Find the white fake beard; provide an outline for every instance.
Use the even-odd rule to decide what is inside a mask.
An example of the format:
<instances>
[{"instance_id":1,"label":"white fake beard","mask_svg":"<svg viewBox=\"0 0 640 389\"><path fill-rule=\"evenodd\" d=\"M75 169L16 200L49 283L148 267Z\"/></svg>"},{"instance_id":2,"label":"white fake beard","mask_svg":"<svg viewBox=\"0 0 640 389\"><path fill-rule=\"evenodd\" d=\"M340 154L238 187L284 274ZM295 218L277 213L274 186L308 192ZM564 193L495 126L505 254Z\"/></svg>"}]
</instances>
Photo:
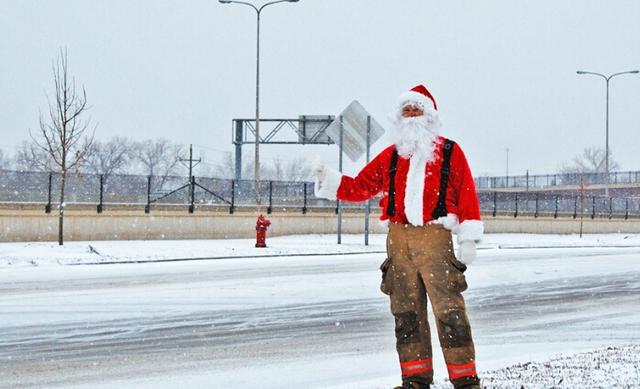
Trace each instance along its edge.
<instances>
[{"instance_id":1,"label":"white fake beard","mask_svg":"<svg viewBox=\"0 0 640 389\"><path fill-rule=\"evenodd\" d=\"M398 151L398 154L404 158L410 158L415 155L419 156L428 163L434 159L434 153L441 126L441 123L437 115L433 115L429 113L425 113L424 115L416 117L409 117L407 118L399 116L395 121L391 137Z\"/></svg>"}]
</instances>

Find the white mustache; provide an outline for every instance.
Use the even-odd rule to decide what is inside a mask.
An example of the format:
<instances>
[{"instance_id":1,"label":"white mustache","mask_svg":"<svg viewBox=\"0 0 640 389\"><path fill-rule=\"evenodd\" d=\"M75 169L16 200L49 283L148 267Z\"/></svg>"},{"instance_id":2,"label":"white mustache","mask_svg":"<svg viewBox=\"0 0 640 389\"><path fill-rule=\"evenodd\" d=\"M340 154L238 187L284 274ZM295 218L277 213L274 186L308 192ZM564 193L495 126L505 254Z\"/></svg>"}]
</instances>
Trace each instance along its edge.
<instances>
[{"instance_id":1,"label":"white mustache","mask_svg":"<svg viewBox=\"0 0 640 389\"><path fill-rule=\"evenodd\" d=\"M434 147L434 143L437 139L439 134L439 122L436 117L431 116L431 118L424 115L417 117L400 118L396 124L394 131L392 133L392 137L399 154L405 158L409 158L415 154L419 154L431 159L433 155ZM430 120L436 123L429 123L429 118Z\"/></svg>"}]
</instances>

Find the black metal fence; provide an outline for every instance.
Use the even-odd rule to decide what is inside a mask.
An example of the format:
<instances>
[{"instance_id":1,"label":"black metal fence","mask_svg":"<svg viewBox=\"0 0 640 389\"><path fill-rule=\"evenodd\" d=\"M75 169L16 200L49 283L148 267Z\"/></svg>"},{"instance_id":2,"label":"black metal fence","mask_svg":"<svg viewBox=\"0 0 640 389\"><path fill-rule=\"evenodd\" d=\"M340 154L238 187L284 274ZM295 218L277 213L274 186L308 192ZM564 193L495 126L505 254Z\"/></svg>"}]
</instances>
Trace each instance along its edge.
<instances>
[{"instance_id":1,"label":"black metal fence","mask_svg":"<svg viewBox=\"0 0 640 389\"><path fill-rule=\"evenodd\" d=\"M627 219L640 217L640 197L611 197L593 194L586 192L570 194L566 193L524 192L500 192L480 191L479 195L481 210L484 215L501 216L507 215L515 217L522 216L545 217L568 217L577 218L581 217L596 218L622 218Z\"/></svg>"},{"instance_id":2,"label":"black metal fence","mask_svg":"<svg viewBox=\"0 0 640 389\"><path fill-rule=\"evenodd\" d=\"M255 206L256 201L254 180L237 181L226 179L172 176L164 177L132 175L119 175L105 176L85 174L81 175L69 174L67 180L64 200L68 204L94 204L98 214L110 205L121 204L144 205L145 212L151 212L156 204L184 205L186 210L191 213L200 206L218 206L227 208L232 214L238 206ZM478 190L482 213L495 216L499 215L545 217L640 218L640 189L628 188L624 191L610 192L621 194L613 197L604 196L598 191L563 190L554 192L550 191L502 191ZM46 213L59 205L60 175L51 173L27 172L0 170L0 202L31 203L41 203ZM297 208L304 214L311 208L337 208L335 201L316 198L313 193L313 182L263 181L260 190L263 207L270 213L275 210ZM341 202L343 208L364 209L366 203L351 203ZM372 204L377 204L377 198L372 200Z\"/></svg>"},{"instance_id":3,"label":"black metal fence","mask_svg":"<svg viewBox=\"0 0 640 389\"><path fill-rule=\"evenodd\" d=\"M607 182L605 173L573 173L569 174L524 175L514 176L490 177L479 177L475 178L476 187L480 190L485 190L505 188L540 188L571 185L581 185L579 184L592 185L604 184ZM609 172L609 184L640 184L640 171L627 171L623 172Z\"/></svg>"},{"instance_id":4,"label":"black metal fence","mask_svg":"<svg viewBox=\"0 0 640 389\"><path fill-rule=\"evenodd\" d=\"M237 206L255 206L256 200L254 180L237 181L226 179L173 176L166 177L131 175L113 175L109 176L85 174L80 175L68 174L65 186L65 204L95 204L97 212L101 212L110 204L130 204L145 205L145 212L150 212L155 204L185 204L191 213L199 206L226 206L232 213ZM61 175L53 173L27 172L0 170L0 202L31 203L44 203L47 211L58 206L61 181ZM313 183L305 182L263 181L260 190L261 202L269 212L279 207L285 208L300 207L304 213L311 207L320 207L335 206L335 202L313 196ZM344 207L361 207L361 204L344 203Z\"/></svg>"}]
</instances>

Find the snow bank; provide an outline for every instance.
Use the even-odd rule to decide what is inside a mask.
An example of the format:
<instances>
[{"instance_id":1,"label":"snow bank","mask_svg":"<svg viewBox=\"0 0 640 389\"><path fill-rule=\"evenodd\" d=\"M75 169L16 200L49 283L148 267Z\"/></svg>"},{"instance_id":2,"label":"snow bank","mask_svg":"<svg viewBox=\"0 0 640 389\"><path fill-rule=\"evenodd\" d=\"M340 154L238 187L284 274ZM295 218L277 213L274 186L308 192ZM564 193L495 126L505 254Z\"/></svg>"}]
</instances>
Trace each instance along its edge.
<instances>
[{"instance_id":1,"label":"snow bank","mask_svg":"<svg viewBox=\"0 0 640 389\"><path fill-rule=\"evenodd\" d=\"M255 248L253 239L120 241L72 241L60 246L55 242L0 243L0 267L13 266L48 266L82 264L95 264L170 261L198 259L214 259L250 257L266 257L296 255L324 255L373 252L380 253L384 252L386 235L370 235L369 246L364 246L364 235L342 235L342 244L338 245L336 235L294 235L268 238L268 248ZM487 234L479 246L479 250L494 249L567 248L588 247L640 247L640 234L603 234L585 235L581 238L577 235L501 234Z\"/></svg>"},{"instance_id":2,"label":"snow bank","mask_svg":"<svg viewBox=\"0 0 640 389\"><path fill-rule=\"evenodd\" d=\"M640 388L640 345L631 345L623 347L614 347L573 355L560 356L544 362L531 362L518 364L501 369L482 373L484 387L495 389L512 389L517 388L534 389L567 388ZM433 388L451 388L443 383Z\"/></svg>"}]
</instances>

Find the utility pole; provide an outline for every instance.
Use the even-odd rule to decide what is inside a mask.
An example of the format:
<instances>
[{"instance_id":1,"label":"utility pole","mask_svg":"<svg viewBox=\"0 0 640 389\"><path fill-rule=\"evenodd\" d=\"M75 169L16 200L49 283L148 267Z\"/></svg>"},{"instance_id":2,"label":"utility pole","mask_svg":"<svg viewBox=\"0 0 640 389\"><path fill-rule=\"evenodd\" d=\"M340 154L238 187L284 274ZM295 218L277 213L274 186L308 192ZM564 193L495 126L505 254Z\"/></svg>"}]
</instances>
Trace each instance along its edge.
<instances>
[{"instance_id":1,"label":"utility pole","mask_svg":"<svg viewBox=\"0 0 640 389\"><path fill-rule=\"evenodd\" d=\"M197 166L202 160L201 158L200 158L196 160L193 159L193 151L192 144L190 144L189 153L189 158L187 159L180 158L179 161L182 162L189 162L188 166L189 172L189 181L193 175L193 167ZM193 162L197 162L194 165Z\"/></svg>"},{"instance_id":2,"label":"utility pole","mask_svg":"<svg viewBox=\"0 0 640 389\"><path fill-rule=\"evenodd\" d=\"M182 162L188 162L189 176L189 196L190 200L189 213L193 213L194 211L195 179L193 175L193 167L197 166L202 160L200 157L196 160L193 159L193 151L192 144L190 144L189 153L189 158L187 159L180 158L179 161Z\"/></svg>"}]
</instances>

